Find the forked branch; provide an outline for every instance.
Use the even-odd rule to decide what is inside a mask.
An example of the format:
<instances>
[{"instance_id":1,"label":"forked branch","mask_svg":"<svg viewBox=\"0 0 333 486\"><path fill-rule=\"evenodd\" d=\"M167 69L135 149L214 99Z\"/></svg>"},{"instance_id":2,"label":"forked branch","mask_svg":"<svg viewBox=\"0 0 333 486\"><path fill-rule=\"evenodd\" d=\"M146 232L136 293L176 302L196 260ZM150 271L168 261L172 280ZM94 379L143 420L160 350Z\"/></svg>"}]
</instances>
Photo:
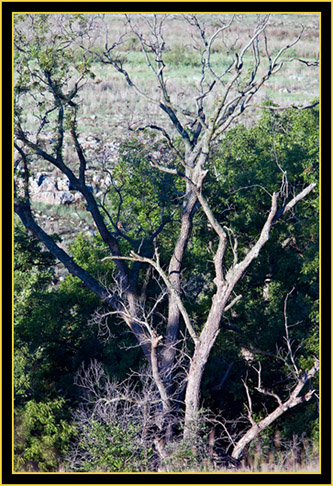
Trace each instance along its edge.
<instances>
[{"instance_id":1,"label":"forked branch","mask_svg":"<svg viewBox=\"0 0 333 486\"><path fill-rule=\"evenodd\" d=\"M259 386L257 390L262 393L271 395L276 398L279 404L276 408L263 419L254 423L252 415L249 419L251 423L251 427L236 444L232 452L232 457L235 459L240 459L247 445L279 417L288 410L303 402L309 401L314 393L314 389L311 389L303 395L301 393L305 386L319 371L319 361L315 358L315 363L311 369L298 378L297 383L290 395L288 399L283 402L276 394L268 393ZM248 388L247 390L247 394L249 398Z\"/></svg>"},{"instance_id":2,"label":"forked branch","mask_svg":"<svg viewBox=\"0 0 333 486\"><path fill-rule=\"evenodd\" d=\"M158 252L156 248L155 253L155 260L147 257L143 257L131 251L129 257L104 257L101 261L108 259L118 259L136 262L148 263L158 272L169 291L173 296L181 313L184 320L185 325L191 337L196 344L198 342L198 338L194 330L190 320L189 316L177 290L173 286L170 281L167 275L162 268L160 264Z\"/></svg>"}]
</instances>

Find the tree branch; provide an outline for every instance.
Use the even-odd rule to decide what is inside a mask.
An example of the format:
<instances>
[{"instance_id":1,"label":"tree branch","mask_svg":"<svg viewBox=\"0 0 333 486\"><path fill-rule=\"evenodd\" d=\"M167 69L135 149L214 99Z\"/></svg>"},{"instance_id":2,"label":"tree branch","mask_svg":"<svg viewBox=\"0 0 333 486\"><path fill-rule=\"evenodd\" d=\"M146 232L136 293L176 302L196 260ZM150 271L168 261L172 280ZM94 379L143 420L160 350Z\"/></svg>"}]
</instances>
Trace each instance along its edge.
<instances>
[{"instance_id":1,"label":"tree branch","mask_svg":"<svg viewBox=\"0 0 333 486\"><path fill-rule=\"evenodd\" d=\"M300 201L306 197L315 187L317 183L312 183L297 195L286 205L281 209L277 211L277 204L279 193L275 192L272 196L272 202L270 211L266 221L263 227L260 235L257 241L241 262L231 267L226 276L226 280L234 282L238 281L238 280L242 274L254 259L258 256L261 249L268 240L270 231L274 223Z\"/></svg>"},{"instance_id":2,"label":"tree branch","mask_svg":"<svg viewBox=\"0 0 333 486\"><path fill-rule=\"evenodd\" d=\"M174 289L167 276L160 265L159 260L159 256L156 248L155 253L156 261L152 259L138 255L131 251L131 257L120 257L118 258L130 261L138 261L150 264L158 272L166 286L174 298L181 313L185 323L187 329L194 342L198 342L198 338L191 324L190 319L182 301L176 289ZM104 257L101 261L108 259L115 259L115 257Z\"/></svg>"},{"instance_id":3,"label":"tree branch","mask_svg":"<svg viewBox=\"0 0 333 486\"><path fill-rule=\"evenodd\" d=\"M65 251L56 244L52 237L51 237L37 224L33 218L30 207L26 204L18 200L14 201L14 211L20 218L26 228L47 247L51 254L59 260L67 268L69 272L83 281L88 288L92 291L104 302L113 307L117 306L117 302L101 284L90 275L90 274L77 264L74 261Z\"/></svg>"},{"instance_id":4,"label":"tree branch","mask_svg":"<svg viewBox=\"0 0 333 486\"><path fill-rule=\"evenodd\" d=\"M313 367L301 377L298 378L297 384L287 400L281 403L269 414L263 419L255 423L252 422L252 415L250 421L252 425L251 427L236 444L232 452L232 457L236 459L240 459L246 446L280 416L288 410L303 402L310 400L315 390L310 390L304 395L300 395L300 394L307 382L315 376L319 370L319 361L316 359Z\"/></svg>"},{"instance_id":5,"label":"tree branch","mask_svg":"<svg viewBox=\"0 0 333 486\"><path fill-rule=\"evenodd\" d=\"M277 212L273 220L273 224L287 212L294 207L297 203L298 202L306 197L314 188L317 184L316 183L312 183L304 189L297 195L287 204Z\"/></svg>"}]
</instances>

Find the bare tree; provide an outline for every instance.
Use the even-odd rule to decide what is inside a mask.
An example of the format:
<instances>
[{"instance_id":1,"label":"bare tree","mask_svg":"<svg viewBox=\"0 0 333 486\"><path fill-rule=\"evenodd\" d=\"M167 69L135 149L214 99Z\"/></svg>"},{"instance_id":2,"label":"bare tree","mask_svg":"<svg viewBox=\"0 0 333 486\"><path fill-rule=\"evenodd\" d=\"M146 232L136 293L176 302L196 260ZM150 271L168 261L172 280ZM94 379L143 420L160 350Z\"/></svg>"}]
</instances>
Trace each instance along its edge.
<instances>
[{"instance_id":1,"label":"bare tree","mask_svg":"<svg viewBox=\"0 0 333 486\"><path fill-rule=\"evenodd\" d=\"M248 30L248 40L238 48L227 67L214 66L212 53L215 42L220 38L226 46L230 29L237 20L235 16L222 17L215 31L209 31L198 14L184 17L193 35L194 46L200 57L201 77L190 103L182 105L169 87L165 58L166 42L164 33L169 17L164 15L133 16L125 15L124 32L117 41L110 42L112 33L107 31L103 50L93 48L91 37L79 39L83 60L81 65L63 78L43 59L37 59L39 66L28 68L28 75L47 92L48 107L33 137L25 128L22 113L24 109L20 100L25 87L17 89L15 132L15 148L24 172L23 186L16 182L14 209L23 223L72 274L76 276L110 308L110 313L119 316L134 334L147 359L160 399L164 423L160 430L167 431L171 414L176 408L174 371L178 362L177 352L182 322L193 350L188 362L185 386L185 398L184 439L192 439L196 434L200 405L200 391L203 373L214 344L222 328L221 321L224 313L237 303L241 296L234 296L237 284L268 240L276 222L313 191L315 183L306 186L289 200L282 198L279 186L273 194L266 194L270 199L270 209L261 230L252 246L240 252L236 235L219 220L205 195L205 179L212 166L211 161L214 145L236 121L240 120L250 107L259 106L255 98L260 89L283 68L286 63L305 61L288 55L288 50L299 42L304 30L302 26L293 42L281 46L275 54L271 54L269 44L270 15L258 16L256 24ZM91 55L95 62L112 66L138 95L160 110L165 120L130 126L132 130L157 132L168 145L170 156L167 161L152 154L149 159L153 170L164 172L184 181L185 189L177 239L167 268L162 267L156 242L158 236L165 228L167 220L139 246L128 237L116 221L106 224L106 207L100 204L88 187L86 176L88 161L78 135L78 94L90 71ZM81 194L117 269L117 292L110 291L73 260L35 220L29 198L29 157L37 157L61 171L69 180L73 188ZM181 275L185 253L191 238L194 218L200 207L213 231L217 247L213 257L215 291L205 321L199 331L187 310L181 295L182 285ZM155 310L154 306L143 314L140 305L139 276L148 265L160 280L169 302L164 334L155 328L148 315ZM155 79L157 95L149 93L134 80L118 50L124 46L127 40L134 37L139 44L147 64ZM257 433L258 427L274 420L289 408L305 400L299 393L318 369L317 362L305 377L300 377L287 402L279 401L277 409L261 424L254 424L234 449L233 457L238 458L246 445ZM39 134L52 112L55 140L52 146L43 147L39 140ZM64 157L65 133L76 149L77 170ZM119 238L123 238L132 244L132 253L126 256L121 253ZM17 50L29 51L29 47L21 36L18 27L15 45ZM225 254L228 246L234 255L233 262L226 268ZM70 39L68 44L58 47L65 54L74 41ZM258 372L258 390L262 392L259 367ZM155 243L155 252L146 250Z\"/></svg>"},{"instance_id":2,"label":"bare tree","mask_svg":"<svg viewBox=\"0 0 333 486\"><path fill-rule=\"evenodd\" d=\"M151 452L154 447L158 449L154 443L158 444L159 439L156 427L156 418L160 409L161 398L149 370L142 369L139 373L133 373L129 378L122 382L111 380L104 370L103 365L93 359L86 368L82 365L75 378L75 384L82 389L84 398L82 405L75 413L74 420L80 432L77 439L73 444L65 459L69 471L81 470L90 461L98 462L98 458L94 456L93 447L97 448L102 455L105 445L97 433L95 438L91 434L91 430L95 423L106 424L118 430L129 434L131 442L131 449L130 454L126 453L124 461L137 471L143 471L142 467L152 470L158 468L158 462ZM105 465L96 464L97 470ZM117 452L114 452L114 459L117 460ZM110 437L114 441L119 439L115 437Z\"/></svg>"}]
</instances>

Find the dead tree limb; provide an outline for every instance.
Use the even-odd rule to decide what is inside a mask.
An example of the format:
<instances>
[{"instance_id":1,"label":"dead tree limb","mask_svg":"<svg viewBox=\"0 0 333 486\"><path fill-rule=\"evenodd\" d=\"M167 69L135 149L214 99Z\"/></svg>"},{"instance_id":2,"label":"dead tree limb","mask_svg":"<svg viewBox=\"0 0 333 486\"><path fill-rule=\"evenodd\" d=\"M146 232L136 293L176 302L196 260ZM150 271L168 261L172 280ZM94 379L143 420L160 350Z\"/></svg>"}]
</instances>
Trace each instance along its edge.
<instances>
[{"instance_id":1,"label":"dead tree limb","mask_svg":"<svg viewBox=\"0 0 333 486\"><path fill-rule=\"evenodd\" d=\"M297 383L290 395L288 399L281 403L269 414L263 419L251 425L251 427L235 445L231 455L234 459L240 459L247 445L253 440L272 423L279 417L289 410L301 403L309 401L314 393L314 390L310 390L303 395L301 393L305 386L319 371L319 361L315 360L314 366L309 371L304 373L301 377L298 378Z\"/></svg>"}]
</instances>

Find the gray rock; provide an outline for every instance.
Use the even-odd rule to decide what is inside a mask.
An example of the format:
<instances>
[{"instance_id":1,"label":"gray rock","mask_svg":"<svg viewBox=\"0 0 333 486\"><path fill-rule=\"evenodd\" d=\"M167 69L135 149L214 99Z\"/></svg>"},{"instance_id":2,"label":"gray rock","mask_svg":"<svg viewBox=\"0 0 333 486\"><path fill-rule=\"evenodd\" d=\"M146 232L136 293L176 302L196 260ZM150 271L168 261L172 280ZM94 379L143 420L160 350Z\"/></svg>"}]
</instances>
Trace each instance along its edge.
<instances>
[{"instance_id":1,"label":"gray rock","mask_svg":"<svg viewBox=\"0 0 333 486\"><path fill-rule=\"evenodd\" d=\"M68 191L71 189L71 185L70 181L66 178L58 178L57 181L57 186L58 190L63 191Z\"/></svg>"},{"instance_id":2,"label":"gray rock","mask_svg":"<svg viewBox=\"0 0 333 486\"><path fill-rule=\"evenodd\" d=\"M74 201L74 197L72 193L68 191L58 191L61 192L60 197L60 204L70 204Z\"/></svg>"},{"instance_id":3,"label":"gray rock","mask_svg":"<svg viewBox=\"0 0 333 486\"><path fill-rule=\"evenodd\" d=\"M38 192L57 192L57 187L55 183L51 178L47 177L46 177L42 180L41 184L38 185Z\"/></svg>"},{"instance_id":4,"label":"gray rock","mask_svg":"<svg viewBox=\"0 0 333 486\"><path fill-rule=\"evenodd\" d=\"M80 192L76 192L74 195L74 200L75 202L79 202L84 201L84 198Z\"/></svg>"},{"instance_id":5,"label":"gray rock","mask_svg":"<svg viewBox=\"0 0 333 486\"><path fill-rule=\"evenodd\" d=\"M48 204L60 205L61 204L70 204L74 201L74 197L72 193L68 191L39 191L31 196L32 200L43 203Z\"/></svg>"}]
</instances>

